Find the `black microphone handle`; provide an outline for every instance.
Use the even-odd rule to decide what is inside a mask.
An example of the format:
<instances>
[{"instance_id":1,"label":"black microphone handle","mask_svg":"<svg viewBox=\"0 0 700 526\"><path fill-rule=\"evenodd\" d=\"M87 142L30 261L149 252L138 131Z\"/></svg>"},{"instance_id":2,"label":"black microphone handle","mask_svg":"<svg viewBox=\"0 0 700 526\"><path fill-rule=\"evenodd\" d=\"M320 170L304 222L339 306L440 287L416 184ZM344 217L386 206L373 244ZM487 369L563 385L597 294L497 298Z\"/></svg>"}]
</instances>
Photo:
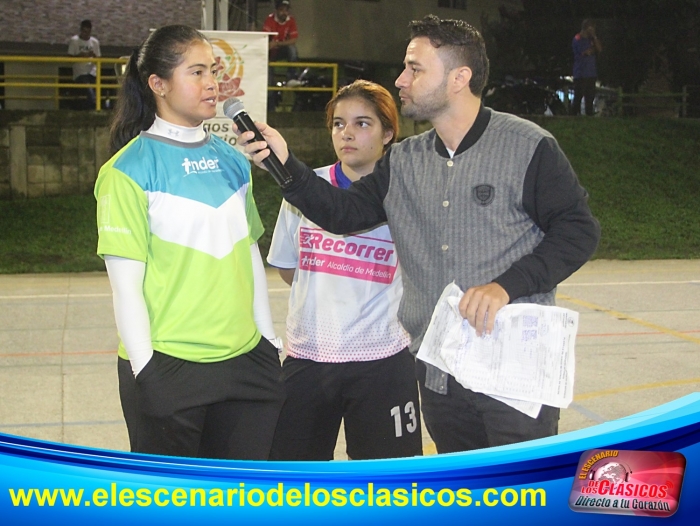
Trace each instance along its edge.
<instances>
[{"instance_id":1,"label":"black microphone handle","mask_svg":"<svg viewBox=\"0 0 700 526\"><path fill-rule=\"evenodd\" d=\"M292 177L276 155L270 147L270 155L265 159L262 162L279 186L285 188L292 183ZM232 117L232 119L240 131L253 131L256 141L265 141L263 136L254 124L252 120L246 112L242 111Z\"/></svg>"}]
</instances>

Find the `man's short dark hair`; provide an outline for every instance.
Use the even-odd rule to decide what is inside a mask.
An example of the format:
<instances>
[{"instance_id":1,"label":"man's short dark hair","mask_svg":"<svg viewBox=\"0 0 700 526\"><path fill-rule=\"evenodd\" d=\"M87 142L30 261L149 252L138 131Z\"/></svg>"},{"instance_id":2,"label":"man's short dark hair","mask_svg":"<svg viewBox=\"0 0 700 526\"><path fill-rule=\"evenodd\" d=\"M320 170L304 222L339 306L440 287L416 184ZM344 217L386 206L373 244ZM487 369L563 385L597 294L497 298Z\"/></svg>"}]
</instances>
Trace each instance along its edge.
<instances>
[{"instance_id":1,"label":"man's short dark hair","mask_svg":"<svg viewBox=\"0 0 700 526\"><path fill-rule=\"evenodd\" d=\"M278 9L282 6L285 5L283 6L291 7L290 1L288 0L276 0L275 3L275 8Z\"/></svg>"},{"instance_id":2,"label":"man's short dark hair","mask_svg":"<svg viewBox=\"0 0 700 526\"><path fill-rule=\"evenodd\" d=\"M489 61L486 53L485 42L479 31L469 24L461 20L441 19L434 15L428 15L421 20L413 21L409 24L410 32L410 38L427 37L433 47L444 50L441 56L447 72L457 67L466 66L472 70L472 77L469 84L471 92L479 98L488 80L489 70Z\"/></svg>"},{"instance_id":3,"label":"man's short dark hair","mask_svg":"<svg viewBox=\"0 0 700 526\"><path fill-rule=\"evenodd\" d=\"M86 20L81 21L80 26L80 28L92 28L92 25L91 20L86 19Z\"/></svg>"}]
</instances>

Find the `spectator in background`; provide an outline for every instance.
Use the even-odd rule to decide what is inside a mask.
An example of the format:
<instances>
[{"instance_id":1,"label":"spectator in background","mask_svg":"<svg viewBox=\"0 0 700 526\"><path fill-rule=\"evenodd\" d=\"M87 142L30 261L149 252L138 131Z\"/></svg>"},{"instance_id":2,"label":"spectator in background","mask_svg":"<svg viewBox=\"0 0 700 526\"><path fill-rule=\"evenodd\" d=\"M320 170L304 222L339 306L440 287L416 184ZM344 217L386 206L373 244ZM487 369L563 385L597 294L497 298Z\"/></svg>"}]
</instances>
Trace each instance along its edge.
<instances>
[{"instance_id":1,"label":"spectator in background","mask_svg":"<svg viewBox=\"0 0 700 526\"><path fill-rule=\"evenodd\" d=\"M79 33L71 38L68 48L68 55L80 57L101 57L99 40L92 36L91 37L92 25L90 20L83 20L80 25ZM89 84L95 84L97 68L95 63L91 62L76 62L73 66L73 79L76 83ZM86 89L86 97L85 101L81 101L80 107L83 109L95 109L96 95L94 87Z\"/></svg>"},{"instance_id":2,"label":"spectator in background","mask_svg":"<svg viewBox=\"0 0 700 526\"><path fill-rule=\"evenodd\" d=\"M602 46L596 34L595 26L592 20L587 19L582 22L581 32L576 34L572 43L574 58L573 74L574 82L574 98L571 112L573 116L581 113L581 100L585 98L585 113L589 116L594 115L593 103L596 93L597 70L596 55L602 51Z\"/></svg>"},{"instance_id":3,"label":"spectator in background","mask_svg":"<svg viewBox=\"0 0 700 526\"><path fill-rule=\"evenodd\" d=\"M289 14L290 6L290 0L275 0L275 12L269 14L264 23L262 28L263 32L278 33L270 37L269 56L269 61L286 61L293 62L298 60L298 54L295 46L298 36L297 24L294 17Z\"/></svg>"},{"instance_id":4,"label":"spectator in background","mask_svg":"<svg viewBox=\"0 0 700 526\"><path fill-rule=\"evenodd\" d=\"M266 32L277 33L270 36L269 53L269 62L278 61L296 62L298 58L296 43L298 36L297 26L294 17L289 14L290 6L290 0L275 0L275 12L269 14L263 25L262 30ZM281 92L268 90L268 111L274 111L281 97ZM268 85L275 86L274 69L270 67L268 73ZM288 81L296 76L296 69L288 68L286 74ZM295 79L296 84L290 82L290 85L300 85Z\"/></svg>"}]
</instances>

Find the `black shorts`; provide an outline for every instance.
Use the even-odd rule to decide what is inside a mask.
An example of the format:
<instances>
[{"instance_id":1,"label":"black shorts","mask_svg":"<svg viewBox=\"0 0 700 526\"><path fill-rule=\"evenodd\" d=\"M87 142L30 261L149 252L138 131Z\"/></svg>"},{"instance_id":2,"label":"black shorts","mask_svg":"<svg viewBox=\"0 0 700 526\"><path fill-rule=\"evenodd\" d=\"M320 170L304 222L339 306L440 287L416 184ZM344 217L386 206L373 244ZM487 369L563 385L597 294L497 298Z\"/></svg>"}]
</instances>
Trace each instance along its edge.
<instances>
[{"instance_id":1,"label":"black shorts","mask_svg":"<svg viewBox=\"0 0 700 526\"><path fill-rule=\"evenodd\" d=\"M284 401L284 383L277 349L264 337L259 344L248 353L221 362L197 363L175 358L157 351L135 379L128 360L118 359L118 368L120 396L132 451L164 455L210 458L267 460L280 410Z\"/></svg>"},{"instance_id":2,"label":"black shorts","mask_svg":"<svg viewBox=\"0 0 700 526\"><path fill-rule=\"evenodd\" d=\"M390 357L367 362L325 363L287 357L283 366L287 396L276 430L270 460L332 460L341 421L344 420L347 454L352 460L406 457L422 455L422 446L419 399L415 371L415 361L407 348Z\"/></svg>"}]
</instances>

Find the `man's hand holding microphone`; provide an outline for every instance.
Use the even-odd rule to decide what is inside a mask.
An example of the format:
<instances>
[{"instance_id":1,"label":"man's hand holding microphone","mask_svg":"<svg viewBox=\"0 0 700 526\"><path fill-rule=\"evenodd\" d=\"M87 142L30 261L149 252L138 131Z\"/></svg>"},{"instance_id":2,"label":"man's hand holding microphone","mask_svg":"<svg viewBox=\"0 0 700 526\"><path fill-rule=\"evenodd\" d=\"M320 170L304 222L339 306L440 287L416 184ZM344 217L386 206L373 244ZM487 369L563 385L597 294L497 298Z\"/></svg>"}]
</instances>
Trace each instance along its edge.
<instances>
[{"instance_id":1,"label":"man's hand holding microphone","mask_svg":"<svg viewBox=\"0 0 700 526\"><path fill-rule=\"evenodd\" d=\"M270 172L277 183L283 188L287 187L292 182L292 178L284 166L289 154L286 142L279 132L263 123L254 123L245 110L241 101L236 98L230 98L224 103L223 110L225 115L233 120L235 126L235 130L239 135L239 141L244 146L244 150L257 166Z\"/></svg>"}]
</instances>

